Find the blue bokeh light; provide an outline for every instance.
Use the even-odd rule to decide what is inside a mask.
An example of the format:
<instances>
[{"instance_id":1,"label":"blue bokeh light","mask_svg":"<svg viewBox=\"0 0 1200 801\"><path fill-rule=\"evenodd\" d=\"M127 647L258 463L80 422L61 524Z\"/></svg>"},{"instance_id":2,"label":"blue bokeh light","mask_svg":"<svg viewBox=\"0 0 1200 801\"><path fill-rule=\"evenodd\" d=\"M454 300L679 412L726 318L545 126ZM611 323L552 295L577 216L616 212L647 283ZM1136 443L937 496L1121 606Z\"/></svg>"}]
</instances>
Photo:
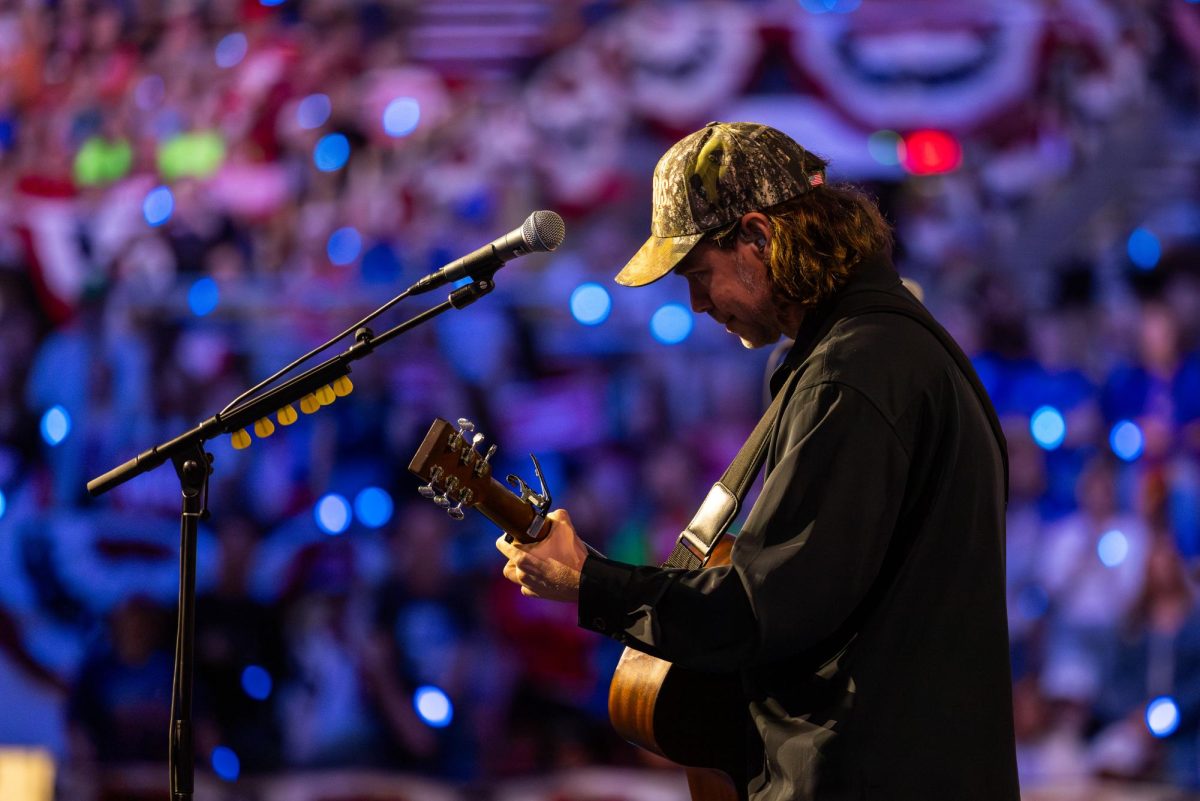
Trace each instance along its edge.
<instances>
[{"instance_id":1,"label":"blue bokeh light","mask_svg":"<svg viewBox=\"0 0 1200 801\"><path fill-rule=\"evenodd\" d=\"M421 719L428 725L435 728L443 728L449 725L453 718L453 704L445 692L436 686L426 685L420 687L414 692L413 701L414 708Z\"/></svg>"},{"instance_id":2,"label":"blue bokeh light","mask_svg":"<svg viewBox=\"0 0 1200 801\"><path fill-rule=\"evenodd\" d=\"M273 682L270 673L261 666L252 664L245 667L241 675L241 685L247 696L256 700L266 700L271 694L273 687Z\"/></svg>"},{"instance_id":3,"label":"blue bokeh light","mask_svg":"<svg viewBox=\"0 0 1200 801\"><path fill-rule=\"evenodd\" d=\"M389 102L383 114L383 127L388 135L399 138L407 136L415 131L419 124L421 115L420 103L414 98L410 97L398 97Z\"/></svg>"},{"instance_id":4,"label":"blue bokeh light","mask_svg":"<svg viewBox=\"0 0 1200 801\"><path fill-rule=\"evenodd\" d=\"M72 425L70 415L62 405L55 405L46 411L41 418L40 429L43 440L50 446L57 446L69 435Z\"/></svg>"},{"instance_id":5,"label":"blue bokeh light","mask_svg":"<svg viewBox=\"0 0 1200 801\"><path fill-rule=\"evenodd\" d=\"M321 137L316 144L314 150L314 163L319 170L326 172L331 172L339 170L347 163L350 153L350 146L349 141L345 135L338 133L332 133Z\"/></svg>"},{"instance_id":6,"label":"blue bokeh light","mask_svg":"<svg viewBox=\"0 0 1200 801\"><path fill-rule=\"evenodd\" d=\"M351 507L346 498L338 494L330 493L320 498L314 506L314 516L319 529L326 534L333 536L338 535L346 531L351 521Z\"/></svg>"},{"instance_id":7,"label":"blue bokeh light","mask_svg":"<svg viewBox=\"0 0 1200 801\"><path fill-rule=\"evenodd\" d=\"M227 782L235 782L240 774L240 761L236 753L231 749L225 746L218 746L213 749L210 759L213 771L218 777Z\"/></svg>"},{"instance_id":8,"label":"blue bokeh light","mask_svg":"<svg viewBox=\"0 0 1200 801\"><path fill-rule=\"evenodd\" d=\"M287 0L260 0L260 5L267 7L273 7L282 5Z\"/></svg>"},{"instance_id":9,"label":"blue bokeh light","mask_svg":"<svg viewBox=\"0 0 1200 801\"><path fill-rule=\"evenodd\" d=\"M1144 447L1144 437L1139 425L1129 420L1122 420L1115 424L1111 430L1109 440L1110 446L1115 455L1127 462L1132 462L1142 455Z\"/></svg>"},{"instance_id":10,"label":"blue bokeh light","mask_svg":"<svg viewBox=\"0 0 1200 801\"><path fill-rule=\"evenodd\" d=\"M392 498L384 489L377 487L366 487L357 494L354 501L354 512L360 523L370 528L378 528L384 526L391 520L394 510L394 503Z\"/></svg>"},{"instance_id":11,"label":"blue bokeh light","mask_svg":"<svg viewBox=\"0 0 1200 801\"><path fill-rule=\"evenodd\" d=\"M1130 259L1139 269L1150 270L1157 266L1161 257L1161 245L1157 236L1147 228L1139 227L1130 234L1127 243L1127 252Z\"/></svg>"},{"instance_id":12,"label":"blue bokeh light","mask_svg":"<svg viewBox=\"0 0 1200 801\"><path fill-rule=\"evenodd\" d=\"M315 93L307 96L300 101L297 107L297 124L304 129L313 129L321 126L329 119L332 109L330 98L326 95L321 93Z\"/></svg>"},{"instance_id":13,"label":"blue bokeh light","mask_svg":"<svg viewBox=\"0 0 1200 801\"><path fill-rule=\"evenodd\" d=\"M353 263L358 257L361 252L363 243L362 237L358 230L352 227L342 227L332 232L327 242L327 254L329 259L333 264L343 266Z\"/></svg>"},{"instance_id":14,"label":"blue bokeh light","mask_svg":"<svg viewBox=\"0 0 1200 801\"><path fill-rule=\"evenodd\" d=\"M582 324L591 326L598 325L606 320L611 312L612 304L611 298L607 290L599 284L594 282L586 282L577 287L571 294L569 303L571 312L575 320Z\"/></svg>"},{"instance_id":15,"label":"blue bokeh light","mask_svg":"<svg viewBox=\"0 0 1200 801\"><path fill-rule=\"evenodd\" d=\"M174 199L171 190L166 186L158 186L148 192L142 204L143 215L147 223L153 227L160 226L169 220L174 210Z\"/></svg>"},{"instance_id":16,"label":"blue bokeh light","mask_svg":"<svg viewBox=\"0 0 1200 801\"><path fill-rule=\"evenodd\" d=\"M189 307L193 314L200 317L206 316L215 310L219 303L220 297L219 287L214 279L210 277L201 277L194 282L188 292L188 301Z\"/></svg>"},{"instance_id":17,"label":"blue bokeh light","mask_svg":"<svg viewBox=\"0 0 1200 801\"><path fill-rule=\"evenodd\" d=\"M1101 561L1106 567L1113 568L1118 566L1124 562L1128 555L1129 549L1129 540L1122 531L1114 529L1103 534L1097 545L1097 554Z\"/></svg>"},{"instance_id":18,"label":"blue bokeh light","mask_svg":"<svg viewBox=\"0 0 1200 801\"><path fill-rule=\"evenodd\" d=\"M1031 417L1030 424L1030 431L1037 445L1046 450L1053 450L1059 447L1065 439L1066 431L1066 422L1060 411L1051 406L1042 406L1035 411Z\"/></svg>"},{"instance_id":19,"label":"blue bokeh light","mask_svg":"<svg viewBox=\"0 0 1200 801\"><path fill-rule=\"evenodd\" d=\"M651 333L658 342L665 344L677 344L685 340L691 333L694 322L692 313L680 303L667 303L658 309L653 315L650 322Z\"/></svg>"},{"instance_id":20,"label":"blue bokeh light","mask_svg":"<svg viewBox=\"0 0 1200 801\"><path fill-rule=\"evenodd\" d=\"M861 4L861 0L798 0L800 6L805 10L814 14L837 13L850 13L857 9Z\"/></svg>"},{"instance_id":21,"label":"blue bokeh light","mask_svg":"<svg viewBox=\"0 0 1200 801\"><path fill-rule=\"evenodd\" d=\"M219 68L230 68L241 62L247 53L248 46L247 37L243 33L235 32L227 35L220 39L215 48L215 62Z\"/></svg>"},{"instance_id":22,"label":"blue bokeh light","mask_svg":"<svg viewBox=\"0 0 1200 801\"><path fill-rule=\"evenodd\" d=\"M1180 720L1180 710L1174 699L1169 696L1159 696L1148 703L1145 715L1147 727L1156 738L1164 738L1169 736L1177 730Z\"/></svg>"},{"instance_id":23,"label":"blue bokeh light","mask_svg":"<svg viewBox=\"0 0 1200 801\"><path fill-rule=\"evenodd\" d=\"M6 511L7 504L7 500L4 492L0 489L0 519L3 519Z\"/></svg>"}]
</instances>

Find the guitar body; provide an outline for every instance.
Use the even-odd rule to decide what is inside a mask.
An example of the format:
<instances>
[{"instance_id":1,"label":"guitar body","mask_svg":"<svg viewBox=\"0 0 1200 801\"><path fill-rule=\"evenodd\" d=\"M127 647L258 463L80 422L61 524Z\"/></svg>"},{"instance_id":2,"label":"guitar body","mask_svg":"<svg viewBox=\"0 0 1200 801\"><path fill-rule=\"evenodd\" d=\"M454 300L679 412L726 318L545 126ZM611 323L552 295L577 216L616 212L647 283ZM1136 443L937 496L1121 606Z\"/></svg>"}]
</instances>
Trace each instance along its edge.
<instances>
[{"instance_id":1,"label":"guitar body","mask_svg":"<svg viewBox=\"0 0 1200 801\"><path fill-rule=\"evenodd\" d=\"M689 670L633 649L625 648L610 685L609 714L614 729L629 742L686 767L692 801L739 801L738 786L744 786L747 713L739 679L735 674L711 673ZM706 567L728 563L732 539L726 534L716 545Z\"/></svg>"}]
</instances>

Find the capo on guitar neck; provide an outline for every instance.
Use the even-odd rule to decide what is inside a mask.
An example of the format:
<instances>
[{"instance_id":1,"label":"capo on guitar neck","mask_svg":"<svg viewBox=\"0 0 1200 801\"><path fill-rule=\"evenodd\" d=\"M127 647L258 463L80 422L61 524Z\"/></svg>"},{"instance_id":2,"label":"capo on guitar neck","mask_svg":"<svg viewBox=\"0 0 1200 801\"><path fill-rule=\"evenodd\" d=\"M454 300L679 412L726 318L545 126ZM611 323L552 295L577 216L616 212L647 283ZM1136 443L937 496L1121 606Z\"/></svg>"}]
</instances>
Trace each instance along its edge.
<instances>
[{"instance_id":1,"label":"capo on guitar neck","mask_svg":"<svg viewBox=\"0 0 1200 801\"><path fill-rule=\"evenodd\" d=\"M540 487L540 493L535 493L523 479L513 474L507 475L507 482L520 492L521 500L527 503L536 511L543 516L549 512L552 504L552 498L546 486L544 474L535 455L531 453L530 455Z\"/></svg>"},{"instance_id":2,"label":"capo on guitar neck","mask_svg":"<svg viewBox=\"0 0 1200 801\"><path fill-rule=\"evenodd\" d=\"M546 485L545 477L537 457L531 453L530 455L540 487L540 492L534 492L530 486L521 478L513 474L509 474L506 479L509 484L520 492L520 499L531 507L536 514L529 530L531 535L541 529L545 517L551 509L552 503L552 497ZM513 537L506 534L506 539L511 542Z\"/></svg>"}]
</instances>

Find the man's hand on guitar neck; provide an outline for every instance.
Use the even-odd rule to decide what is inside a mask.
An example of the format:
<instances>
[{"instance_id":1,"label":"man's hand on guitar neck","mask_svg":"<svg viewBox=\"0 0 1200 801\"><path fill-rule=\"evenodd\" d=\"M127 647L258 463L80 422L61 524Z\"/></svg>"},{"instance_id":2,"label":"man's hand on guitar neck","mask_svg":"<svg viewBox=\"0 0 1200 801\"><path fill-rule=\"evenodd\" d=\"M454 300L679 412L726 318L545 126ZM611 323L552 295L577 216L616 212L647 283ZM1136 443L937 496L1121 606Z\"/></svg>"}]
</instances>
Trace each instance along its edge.
<instances>
[{"instance_id":1,"label":"man's hand on guitar neck","mask_svg":"<svg viewBox=\"0 0 1200 801\"><path fill-rule=\"evenodd\" d=\"M539 542L526 545L506 541L503 535L495 542L498 549L508 560L503 572L505 577L521 587L522 595L557 601L576 602L579 596L580 572L589 552L585 543L578 538L566 509L556 509L546 516L552 523L549 535Z\"/></svg>"}]
</instances>

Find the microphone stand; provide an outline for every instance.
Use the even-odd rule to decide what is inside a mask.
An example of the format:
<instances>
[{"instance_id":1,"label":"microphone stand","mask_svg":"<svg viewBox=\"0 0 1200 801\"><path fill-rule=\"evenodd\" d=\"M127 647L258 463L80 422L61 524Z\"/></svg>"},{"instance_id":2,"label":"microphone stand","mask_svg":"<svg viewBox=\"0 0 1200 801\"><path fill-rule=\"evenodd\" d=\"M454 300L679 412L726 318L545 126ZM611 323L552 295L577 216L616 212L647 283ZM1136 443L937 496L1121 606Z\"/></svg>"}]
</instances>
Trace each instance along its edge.
<instances>
[{"instance_id":1,"label":"microphone stand","mask_svg":"<svg viewBox=\"0 0 1200 801\"><path fill-rule=\"evenodd\" d=\"M205 451L204 442L219 435L236 432L351 373L349 363L369 355L374 349L452 308L462 309L494 290L494 269L473 277L472 283L451 292L446 301L419 314L376 337L365 325L355 332L355 343L343 352L255 398L244 401L227 412L214 415L197 426L138 455L88 482L88 494L95 497L171 459L179 478L182 492L180 573L168 757L171 801L191 801L194 790L194 753L192 719L194 649L196 546L199 520L209 518L208 501L209 476L213 473L213 455Z\"/></svg>"}]
</instances>

